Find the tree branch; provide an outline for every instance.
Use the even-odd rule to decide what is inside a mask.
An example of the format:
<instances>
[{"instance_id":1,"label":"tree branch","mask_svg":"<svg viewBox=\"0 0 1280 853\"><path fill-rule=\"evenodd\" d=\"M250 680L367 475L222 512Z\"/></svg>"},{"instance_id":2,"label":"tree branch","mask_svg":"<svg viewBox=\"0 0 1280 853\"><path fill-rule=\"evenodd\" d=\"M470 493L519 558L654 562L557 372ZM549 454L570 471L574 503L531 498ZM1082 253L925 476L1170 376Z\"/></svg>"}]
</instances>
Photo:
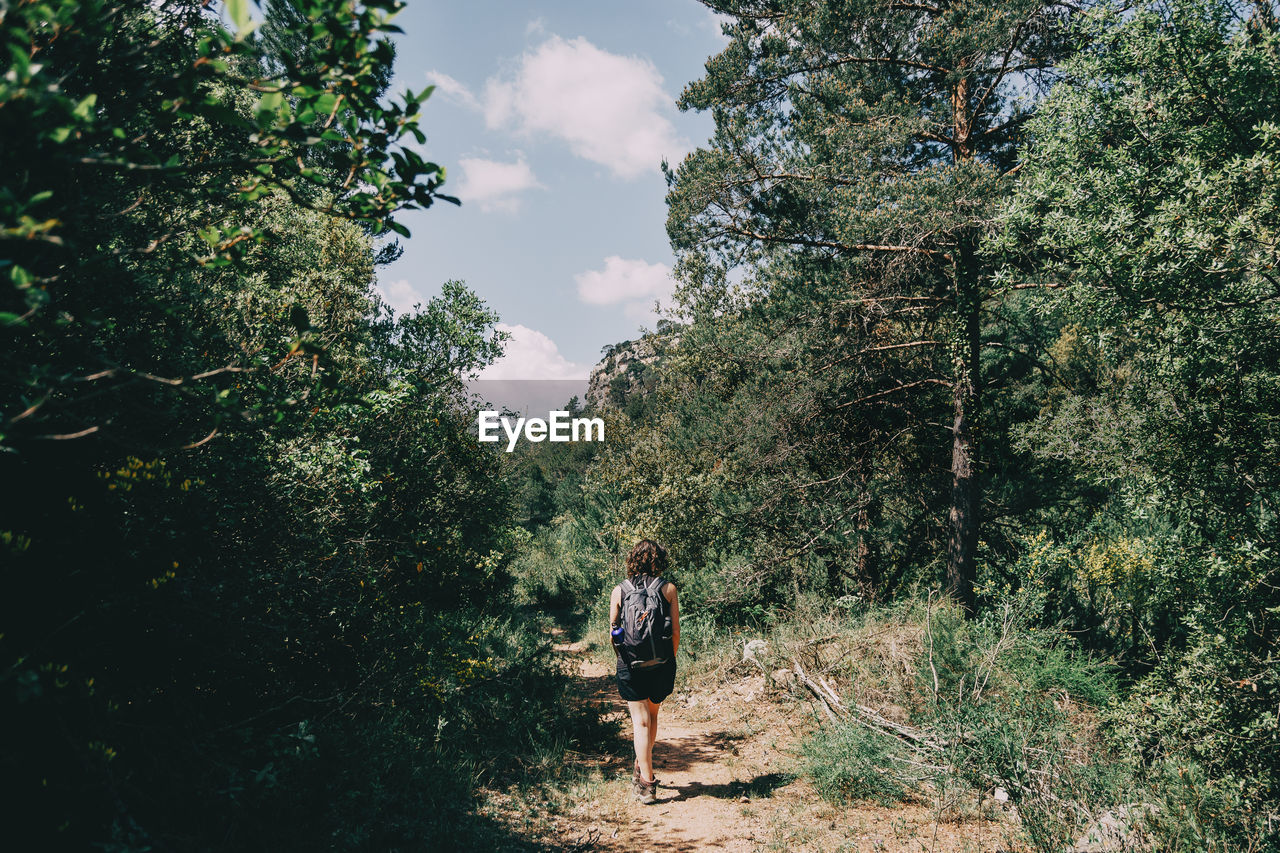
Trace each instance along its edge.
<instances>
[{"instance_id":1,"label":"tree branch","mask_svg":"<svg viewBox=\"0 0 1280 853\"><path fill-rule=\"evenodd\" d=\"M942 251L910 246L879 244L849 244L832 241L798 237L778 237L759 233L739 226L725 225L723 230L738 236L748 237L764 243L778 243L790 245L798 245L814 248L827 248L842 251L858 251L919 254L931 257L939 257L949 261L950 254Z\"/></svg>"},{"instance_id":2,"label":"tree branch","mask_svg":"<svg viewBox=\"0 0 1280 853\"><path fill-rule=\"evenodd\" d=\"M953 387L951 383L935 378L926 378L885 390L835 406L835 411L894 393L927 384L934 384L949 388Z\"/></svg>"}]
</instances>

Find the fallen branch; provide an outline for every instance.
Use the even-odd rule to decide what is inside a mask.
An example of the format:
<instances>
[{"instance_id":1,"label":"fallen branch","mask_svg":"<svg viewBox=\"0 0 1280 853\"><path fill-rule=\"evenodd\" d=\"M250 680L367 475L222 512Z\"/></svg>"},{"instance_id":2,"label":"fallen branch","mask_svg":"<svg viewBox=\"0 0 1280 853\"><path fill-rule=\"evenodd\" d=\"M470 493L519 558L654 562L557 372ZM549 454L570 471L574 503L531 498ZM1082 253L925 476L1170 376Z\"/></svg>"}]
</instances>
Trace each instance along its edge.
<instances>
[{"instance_id":1,"label":"fallen branch","mask_svg":"<svg viewBox=\"0 0 1280 853\"><path fill-rule=\"evenodd\" d=\"M855 705L851 708L845 705L829 682L820 676L816 681L807 674L797 659L793 658L797 679L821 704L828 717L834 721L851 719L873 729L905 741L914 748L940 751L945 748L947 742L937 740L919 729L889 720L867 706Z\"/></svg>"},{"instance_id":2,"label":"fallen branch","mask_svg":"<svg viewBox=\"0 0 1280 853\"><path fill-rule=\"evenodd\" d=\"M941 752L949 742L935 739L919 729L894 722L883 717L873 710L864 706L855 706L860 720L880 729L890 732L896 736L917 746Z\"/></svg>"},{"instance_id":3,"label":"fallen branch","mask_svg":"<svg viewBox=\"0 0 1280 853\"><path fill-rule=\"evenodd\" d=\"M798 660L793 658L797 679L814 696L819 700L824 711L832 721L843 720L847 712L838 702L834 707L831 701L820 687L807 676Z\"/></svg>"},{"instance_id":4,"label":"fallen branch","mask_svg":"<svg viewBox=\"0 0 1280 853\"><path fill-rule=\"evenodd\" d=\"M941 739L921 729L889 720L872 708L856 704L847 706L829 681L822 676L810 677L798 659L792 656L795 678L820 705L825 714L832 722L841 723L855 722L879 733L894 737L903 743L921 762L898 756L891 756L904 764L935 772L955 772L955 768L943 767L926 759L945 752L948 746L956 742L973 741L973 733L958 733L955 741ZM1061 805L1068 804L1049 789L1054 776L1052 771L1027 766L1032 779L1027 783L979 772L978 776L985 785L1014 791L1033 802L1037 798ZM1079 804L1070 804L1079 811Z\"/></svg>"}]
</instances>

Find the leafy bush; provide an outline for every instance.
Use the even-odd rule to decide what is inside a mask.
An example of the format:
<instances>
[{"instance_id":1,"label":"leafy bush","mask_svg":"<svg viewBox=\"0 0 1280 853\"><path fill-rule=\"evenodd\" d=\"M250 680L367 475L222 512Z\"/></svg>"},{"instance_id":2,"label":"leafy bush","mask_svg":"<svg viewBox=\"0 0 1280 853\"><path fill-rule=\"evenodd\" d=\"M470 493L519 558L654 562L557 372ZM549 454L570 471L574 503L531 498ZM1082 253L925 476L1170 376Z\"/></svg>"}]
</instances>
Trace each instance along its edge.
<instances>
[{"instance_id":1,"label":"leafy bush","mask_svg":"<svg viewBox=\"0 0 1280 853\"><path fill-rule=\"evenodd\" d=\"M1114 708L1108 719L1110 734L1118 749L1145 765L1144 782L1162 808L1155 826L1171 850L1275 849L1280 846L1280 729L1276 709L1280 686L1280 663L1250 653L1247 643L1232 637L1230 618L1220 634L1198 634L1187 650L1170 654L1153 672L1136 682L1126 700Z\"/></svg>"},{"instance_id":2,"label":"leafy bush","mask_svg":"<svg viewBox=\"0 0 1280 853\"><path fill-rule=\"evenodd\" d=\"M1276 842L1278 828L1269 817L1280 812L1276 767L1280 766L1280 724L1274 710L1280 690L1280 667L1274 657L1274 556L1246 539L1227 538L1227 547L1215 547L1190 530L1148 520L1145 538L1116 531L1116 521L1103 518L1066 545L1053 542L1043 535L1030 539L1020 560L1002 569L992 569L987 588L1001 583L1005 594L1014 588L1028 620L1043 630L1061 624L1086 644L1110 654L1122 663L1123 698L1106 706L1102 731L1113 754L1133 772L1133 784L1153 804L1173 797L1173 806L1162 809L1154 830L1173 849L1225 849Z\"/></svg>"},{"instance_id":3,"label":"leafy bush","mask_svg":"<svg viewBox=\"0 0 1280 853\"><path fill-rule=\"evenodd\" d=\"M539 529L536 533L525 535L511 569L515 582L515 600L522 605L533 605L542 610L558 611L567 619L590 614L598 615L616 573L610 562L598 547L582 547L577 543L571 520Z\"/></svg>"},{"instance_id":4,"label":"leafy bush","mask_svg":"<svg viewBox=\"0 0 1280 853\"><path fill-rule=\"evenodd\" d=\"M1147 801L1155 807L1145 818L1146 829L1157 839L1162 853L1234 853L1241 851L1280 851L1280 841L1276 836L1277 813L1259 809L1259 800L1250 780L1240 777L1225 779L1211 777L1202 765L1183 759L1156 762L1142 774L1141 781Z\"/></svg>"}]
</instances>

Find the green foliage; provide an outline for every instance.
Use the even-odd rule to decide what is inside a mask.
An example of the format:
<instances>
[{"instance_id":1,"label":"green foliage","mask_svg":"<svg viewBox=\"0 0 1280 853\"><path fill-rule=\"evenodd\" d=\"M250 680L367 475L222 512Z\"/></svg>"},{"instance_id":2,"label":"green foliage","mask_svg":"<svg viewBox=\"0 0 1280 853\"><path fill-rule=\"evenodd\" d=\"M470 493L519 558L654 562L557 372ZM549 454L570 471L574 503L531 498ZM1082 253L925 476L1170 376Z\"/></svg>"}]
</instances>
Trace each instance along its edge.
<instances>
[{"instance_id":1,"label":"green foliage","mask_svg":"<svg viewBox=\"0 0 1280 853\"><path fill-rule=\"evenodd\" d=\"M1275 844L1274 818L1280 761L1280 723L1276 719L1274 699L1280 674L1273 665L1261 668L1249 650L1247 637L1232 636L1230 631L1218 636L1197 635L1189 648L1168 657L1149 675L1135 683L1127 700L1111 714L1111 735L1121 750L1151 763L1148 785L1164 797L1158 826L1171 840L1170 849L1238 849L1243 845Z\"/></svg>"},{"instance_id":2,"label":"green foliage","mask_svg":"<svg viewBox=\"0 0 1280 853\"><path fill-rule=\"evenodd\" d=\"M1063 370L1036 423L1015 440L1039 457L1062 459L1099 498L1073 509L1073 531L1030 547L1020 583L1040 587L1046 616L1080 626L1088 643L1118 655L1136 679L1109 721L1119 751L1150 769L1150 785L1169 797L1156 822L1168 849L1241 849L1275 844L1276 779L1280 748L1274 712L1277 679L1276 572L1280 386L1275 336L1263 331L1276 323L1276 122L1280 117L1280 18L1274 5L1189 0L1170 4L1143 4L1125 12L1103 5L1080 22L1085 51L1063 68L1065 76L1031 126L1031 147L1001 246L1059 288L1040 300L1039 314L1068 320L1050 354Z\"/></svg>"},{"instance_id":3,"label":"green foliage","mask_svg":"<svg viewBox=\"0 0 1280 853\"><path fill-rule=\"evenodd\" d=\"M954 776L976 791L995 786L1007 789L1022 818L1022 831L1037 850L1057 850L1077 837L1083 825L1099 813L1099 805L1113 803L1127 777L1097 741L1096 713L1113 703L1117 685L1107 668L1081 651L1070 635L1037 627L1027 620L1028 609L1015 597L975 622L963 622L955 612L941 609L931 621L917 672L921 692L932 693L933 703L925 702L917 717L947 740L943 763Z\"/></svg>"},{"instance_id":4,"label":"green foliage","mask_svg":"<svg viewBox=\"0 0 1280 853\"><path fill-rule=\"evenodd\" d=\"M1276 99L1278 58L1276 18L1265 3L1250 10L1224 2L1188 2L1140 8L1129 21L1103 7L1085 21L1084 36L1096 45L1066 67L1067 83L1056 89L1039 121L1005 239L1044 252L1044 268L1036 273L1065 284L1052 307L1069 313L1101 384L1094 393L1062 395L1037 424L1042 451L1068 455L1084 476L1158 495L1164 511L1187 520L1213 539L1246 533L1253 539L1273 524L1274 514L1258 506L1275 494L1277 374L1274 336L1260 333L1275 317L1274 250L1262 249L1277 226L1274 203L1276 147L1270 128L1280 114Z\"/></svg>"},{"instance_id":5,"label":"green foliage","mask_svg":"<svg viewBox=\"0 0 1280 853\"><path fill-rule=\"evenodd\" d=\"M856 724L847 723L822 728L803 743L803 771L824 798L836 804L860 801L872 801L888 806L905 799L909 789L896 771L895 760L901 760L900 751L892 737Z\"/></svg>"},{"instance_id":6,"label":"green foliage","mask_svg":"<svg viewBox=\"0 0 1280 853\"><path fill-rule=\"evenodd\" d=\"M433 203L445 171L403 147L421 141L418 94L385 100L393 56L386 17L398 4L296 1L269 4L257 29L245 3L227 4L233 34L200 2L11 4L0 12L0 39L14 67L0 84L0 212L6 249L0 368L5 596L0 597L0 769L12 842L36 849L416 849L512 847L470 814L475 786L513 772L519 755L564 748L584 721L559 712L563 680L537 627L512 614L513 497L500 456L476 444L463 381L502 351L494 313L461 283L446 282L439 297L400 317L381 305L374 290L376 264L395 253L383 240L396 212Z\"/></svg>"},{"instance_id":7,"label":"green foliage","mask_svg":"<svg viewBox=\"0 0 1280 853\"><path fill-rule=\"evenodd\" d=\"M299 404L295 394L257 398L249 391L284 368L279 362L307 362L326 353L303 311L289 313L291 333L250 351L195 346L179 360L151 340L191 305L188 275L209 282L263 272L263 247L277 247L269 210L310 209L347 218L372 234L405 230L391 218L396 210L429 206L438 196L444 170L404 147L424 139L416 124L423 94L387 103L382 98L394 56L387 17L399 6L392 0L353 5L312 0L275 4L306 30L305 57L241 26L229 33L202 3L186 2L162 5L129 1L16 5L5 11L0 36L14 67L0 85L0 130L6 190L0 196L0 227L8 249L3 267L10 285L0 297L5 348L14 355L0 378L14 403L6 405L5 443L138 427L80 411L81 402L108 394L157 418L153 396L174 386L206 398L204 419L179 431L192 442L225 417L275 417L278 406ZM335 366L327 361L311 377L332 380ZM245 3L230 10L242 26ZM254 381L227 382L234 372Z\"/></svg>"},{"instance_id":8,"label":"green foliage","mask_svg":"<svg viewBox=\"0 0 1280 853\"><path fill-rule=\"evenodd\" d=\"M970 813L997 788L1004 788L1019 810L1024 838L1035 850L1060 850L1074 839L1102 805L1116 802L1131 776L1101 748L1097 710L1110 707L1116 696L1115 678L1095 659L1082 653L1068 635L1031 626L1019 616L1022 602L1013 600L972 622L944 598L942 602L907 602L888 612L872 609L838 630L828 655L844 665L835 670L848 678L847 706L872 707L878 714L911 725L909 739L867 717L827 722L805 743L805 770L825 797L837 801L868 799L888 804L896 800L930 799L940 815Z\"/></svg>"},{"instance_id":9,"label":"green foliage","mask_svg":"<svg viewBox=\"0 0 1280 853\"><path fill-rule=\"evenodd\" d=\"M572 624L576 620L594 617L597 623L602 623L607 615L599 612L618 574L615 567L595 544L584 546L576 540L574 522L565 520L553 526L543 528L529 538L510 568L516 584L516 602L525 605L533 605L540 610L563 613L561 621Z\"/></svg>"},{"instance_id":10,"label":"green foliage","mask_svg":"<svg viewBox=\"0 0 1280 853\"><path fill-rule=\"evenodd\" d=\"M1208 853L1225 853L1238 850L1275 850L1274 814L1257 812L1257 799L1249 792L1250 779L1235 777L1215 778L1197 764L1178 760L1156 761L1147 774L1145 781L1156 809L1147 815L1144 823L1160 841L1160 849L1178 853L1201 851Z\"/></svg>"}]
</instances>

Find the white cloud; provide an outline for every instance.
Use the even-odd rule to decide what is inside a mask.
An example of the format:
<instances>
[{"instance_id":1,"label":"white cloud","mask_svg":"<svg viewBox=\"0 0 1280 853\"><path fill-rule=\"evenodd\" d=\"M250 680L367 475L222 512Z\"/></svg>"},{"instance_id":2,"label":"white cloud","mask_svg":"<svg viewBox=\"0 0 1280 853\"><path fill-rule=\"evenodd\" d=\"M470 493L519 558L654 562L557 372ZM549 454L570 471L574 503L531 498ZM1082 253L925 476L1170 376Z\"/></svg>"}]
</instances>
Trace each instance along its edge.
<instances>
[{"instance_id":1,"label":"white cloud","mask_svg":"<svg viewBox=\"0 0 1280 853\"><path fill-rule=\"evenodd\" d=\"M427 82L436 87L437 91L469 109L480 110L480 105L476 97L467 86L457 79L438 71L432 70L426 73Z\"/></svg>"},{"instance_id":2,"label":"white cloud","mask_svg":"<svg viewBox=\"0 0 1280 853\"><path fill-rule=\"evenodd\" d=\"M690 146L680 138L668 116L674 110L671 97L663 90L663 77L649 60L604 52L582 37L566 40L553 35L534 50L523 55L512 75L488 80L482 101L487 125L491 128L510 128L521 133L550 136L565 141L575 155L607 167L616 176L629 179L656 170L662 157L678 162Z\"/></svg>"},{"instance_id":3,"label":"white cloud","mask_svg":"<svg viewBox=\"0 0 1280 853\"><path fill-rule=\"evenodd\" d=\"M586 379L590 370L590 365L581 365L568 361L559 351L555 342L541 332L522 325L512 325L497 323L495 329L511 334L505 345L504 355L480 373L478 378L487 380L502 379L506 380L551 379Z\"/></svg>"},{"instance_id":4,"label":"white cloud","mask_svg":"<svg viewBox=\"0 0 1280 853\"><path fill-rule=\"evenodd\" d=\"M625 316L638 322L648 322L657 319L656 305L659 310L669 304L675 284L669 267L660 263L650 264L638 259L626 259L616 255L605 258L603 270L590 270L574 276L581 302L596 305L623 305Z\"/></svg>"},{"instance_id":5,"label":"white cloud","mask_svg":"<svg viewBox=\"0 0 1280 853\"><path fill-rule=\"evenodd\" d=\"M614 255L606 258L604 270L589 270L575 276L580 299L588 304L607 305L625 302L663 300L669 298L674 287L670 267L660 263L650 264L640 260L626 259Z\"/></svg>"},{"instance_id":6,"label":"white cloud","mask_svg":"<svg viewBox=\"0 0 1280 853\"><path fill-rule=\"evenodd\" d=\"M383 301L393 308L398 313L408 313L412 311L416 303L422 303L426 301L421 298L406 279L400 279L389 283L378 282L376 288Z\"/></svg>"},{"instance_id":7,"label":"white cloud","mask_svg":"<svg viewBox=\"0 0 1280 853\"><path fill-rule=\"evenodd\" d=\"M465 202L476 202L483 211L515 212L519 206L519 194L529 190L543 188L521 154L515 162L509 163L477 158L460 158L458 162L464 172L456 194Z\"/></svg>"}]
</instances>

